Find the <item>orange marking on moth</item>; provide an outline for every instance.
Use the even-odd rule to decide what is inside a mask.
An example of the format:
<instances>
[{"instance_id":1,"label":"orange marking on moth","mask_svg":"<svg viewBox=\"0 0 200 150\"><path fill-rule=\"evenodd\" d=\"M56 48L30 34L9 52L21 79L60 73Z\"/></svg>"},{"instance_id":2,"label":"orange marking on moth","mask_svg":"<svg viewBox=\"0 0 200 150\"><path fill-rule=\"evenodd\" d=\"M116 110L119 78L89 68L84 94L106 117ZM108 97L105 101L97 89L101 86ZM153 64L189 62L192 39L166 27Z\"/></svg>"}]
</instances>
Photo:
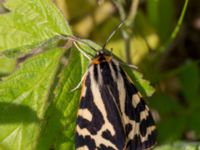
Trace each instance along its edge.
<instances>
[{"instance_id":1,"label":"orange marking on moth","mask_svg":"<svg viewBox=\"0 0 200 150\"><path fill-rule=\"evenodd\" d=\"M98 57L94 59L93 59L91 63L94 64L100 64L102 62L109 62L113 59L112 58L111 56L102 56L106 59L104 60L99 60L100 57Z\"/></svg>"},{"instance_id":2,"label":"orange marking on moth","mask_svg":"<svg viewBox=\"0 0 200 150\"><path fill-rule=\"evenodd\" d=\"M110 62L112 59L112 57L110 56L105 56L106 62Z\"/></svg>"},{"instance_id":3,"label":"orange marking on moth","mask_svg":"<svg viewBox=\"0 0 200 150\"><path fill-rule=\"evenodd\" d=\"M101 62L98 60L99 58L100 57L96 58L92 60L92 64L99 64Z\"/></svg>"}]
</instances>

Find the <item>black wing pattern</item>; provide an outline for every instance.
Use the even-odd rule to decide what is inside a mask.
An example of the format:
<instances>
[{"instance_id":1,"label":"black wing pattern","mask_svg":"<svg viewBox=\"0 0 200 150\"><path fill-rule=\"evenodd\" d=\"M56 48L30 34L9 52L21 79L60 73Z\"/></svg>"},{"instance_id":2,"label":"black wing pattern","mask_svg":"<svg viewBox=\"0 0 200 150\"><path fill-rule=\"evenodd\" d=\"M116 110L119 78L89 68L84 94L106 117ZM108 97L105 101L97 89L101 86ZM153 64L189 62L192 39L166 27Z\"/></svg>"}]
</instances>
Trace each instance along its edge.
<instances>
[{"instance_id":1,"label":"black wing pattern","mask_svg":"<svg viewBox=\"0 0 200 150\"><path fill-rule=\"evenodd\" d=\"M126 135L128 139L127 145L126 146L126 150L140 150L152 148L156 143L156 129L155 124L150 111L148 107L145 103L145 102L136 88L121 68L120 69L120 70L123 80L126 93L125 100L125 105L124 109L125 115L124 115L126 119L125 123Z\"/></svg>"}]
</instances>

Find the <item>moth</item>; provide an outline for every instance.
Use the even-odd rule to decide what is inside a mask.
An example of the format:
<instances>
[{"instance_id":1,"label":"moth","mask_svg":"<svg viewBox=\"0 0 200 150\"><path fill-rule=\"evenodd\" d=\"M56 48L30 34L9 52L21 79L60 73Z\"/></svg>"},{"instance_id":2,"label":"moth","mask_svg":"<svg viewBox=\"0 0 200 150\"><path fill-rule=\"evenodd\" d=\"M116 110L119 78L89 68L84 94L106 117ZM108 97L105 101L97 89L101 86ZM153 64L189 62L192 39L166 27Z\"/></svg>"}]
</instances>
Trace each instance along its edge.
<instances>
[{"instance_id":1,"label":"moth","mask_svg":"<svg viewBox=\"0 0 200 150\"><path fill-rule=\"evenodd\" d=\"M96 56L92 59L87 71L84 76L82 84L82 89L81 93L80 106L78 112L76 126L75 142L75 146L76 150L137 150L150 149L155 145L156 141L156 127L149 108L145 103L145 102L133 83L122 68L120 62L111 56L113 55L103 50L97 52Z\"/></svg>"}]
</instances>

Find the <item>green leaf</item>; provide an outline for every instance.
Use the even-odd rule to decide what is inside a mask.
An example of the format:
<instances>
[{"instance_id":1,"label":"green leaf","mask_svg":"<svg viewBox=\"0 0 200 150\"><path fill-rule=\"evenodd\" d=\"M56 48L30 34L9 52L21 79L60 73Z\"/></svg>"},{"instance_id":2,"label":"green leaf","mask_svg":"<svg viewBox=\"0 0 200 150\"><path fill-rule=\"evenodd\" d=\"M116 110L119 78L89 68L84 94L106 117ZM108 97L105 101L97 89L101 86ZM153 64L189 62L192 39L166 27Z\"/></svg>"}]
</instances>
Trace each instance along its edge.
<instances>
[{"instance_id":1,"label":"green leaf","mask_svg":"<svg viewBox=\"0 0 200 150\"><path fill-rule=\"evenodd\" d=\"M196 105L198 103L199 97L199 85L200 81L199 78L200 74L199 71L198 64L194 63L195 62L188 61L186 64L181 67L179 74L178 74L180 79L182 91L184 96L188 101L188 103L193 104L191 105Z\"/></svg>"},{"instance_id":2,"label":"green leaf","mask_svg":"<svg viewBox=\"0 0 200 150\"><path fill-rule=\"evenodd\" d=\"M5 7L11 11L11 12L0 15L0 51L9 50L15 49L15 48L29 45L35 45L43 41L53 37L60 34L71 35L72 33L67 23L61 14L55 6L50 0L9 0L5 3Z\"/></svg>"},{"instance_id":3,"label":"green leaf","mask_svg":"<svg viewBox=\"0 0 200 150\"><path fill-rule=\"evenodd\" d=\"M161 146L155 148L155 150L198 150L200 147L200 143L198 142L187 142L182 141L178 142L174 142L173 144L168 144Z\"/></svg>"},{"instance_id":4,"label":"green leaf","mask_svg":"<svg viewBox=\"0 0 200 150\"><path fill-rule=\"evenodd\" d=\"M132 80L134 84L139 90L142 94L144 96L152 96L155 91L155 90L150 84L150 82L144 79L143 80L143 75L139 72L135 70L133 71L129 68L127 66L123 66L123 68L124 68L126 72Z\"/></svg>"},{"instance_id":5,"label":"green leaf","mask_svg":"<svg viewBox=\"0 0 200 150\"><path fill-rule=\"evenodd\" d=\"M151 98L151 104L153 107L154 108L158 111L162 118L162 116L163 116L167 117L165 116L172 114L170 113L174 113L177 112L178 108L180 110L181 108L179 104L176 99L171 96L165 94L160 92L156 92ZM160 106L161 102L163 106L168 106L166 107L160 107Z\"/></svg>"},{"instance_id":6,"label":"green leaf","mask_svg":"<svg viewBox=\"0 0 200 150\"><path fill-rule=\"evenodd\" d=\"M14 70L15 64L16 64L14 59L11 59L4 56L0 56L0 76L5 75L10 73Z\"/></svg>"},{"instance_id":7,"label":"green leaf","mask_svg":"<svg viewBox=\"0 0 200 150\"><path fill-rule=\"evenodd\" d=\"M30 59L26 60L15 73L3 79L0 83L0 132L1 130L0 139L0 148L3 148L3 150L35 150L37 139L39 135L41 128L41 124L44 120L43 121L45 111L48 103L48 97L51 85L55 75L62 52L60 49L52 49L42 54L35 56Z\"/></svg>"},{"instance_id":8,"label":"green leaf","mask_svg":"<svg viewBox=\"0 0 200 150\"><path fill-rule=\"evenodd\" d=\"M79 83L80 83L82 77L85 72L87 65L88 67L88 62L85 57L80 54L75 48L72 48L71 51L70 57L68 61L69 62L66 67L63 68L59 76L59 78L56 89L55 89L53 98L54 100L52 104L47 111L46 116L46 122L43 126L38 145L37 150L43 150L47 149L51 146L55 149L66 149L73 150L74 146L74 134L75 124L78 106L79 105L80 93L80 89L73 92L70 91L73 89Z\"/></svg>"},{"instance_id":9,"label":"green leaf","mask_svg":"<svg viewBox=\"0 0 200 150\"><path fill-rule=\"evenodd\" d=\"M147 8L149 21L156 27L160 26L159 25L159 5L160 1L158 0L151 0L147 1Z\"/></svg>"}]
</instances>

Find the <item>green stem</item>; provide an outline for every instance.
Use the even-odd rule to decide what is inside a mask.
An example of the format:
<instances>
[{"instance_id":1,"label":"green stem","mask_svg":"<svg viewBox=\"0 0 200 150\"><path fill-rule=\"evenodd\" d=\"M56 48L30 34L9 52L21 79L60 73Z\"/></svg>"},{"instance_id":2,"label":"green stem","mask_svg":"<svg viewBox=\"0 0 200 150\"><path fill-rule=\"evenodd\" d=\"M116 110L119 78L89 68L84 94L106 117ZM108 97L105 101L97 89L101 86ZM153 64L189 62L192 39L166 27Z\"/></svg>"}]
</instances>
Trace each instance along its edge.
<instances>
[{"instance_id":1,"label":"green stem","mask_svg":"<svg viewBox=\"0 0 200 150\"><path fill-rule=\"evenodd\" d=\"M185 0L185 2L183 8L181 12L181 14L177 23L177 24L174 29L171 35L165 44L158 49L162 52L168 47L169 47L169 45L173 42L177 35L180 30L181 26L183 22L184 17L186 12L189 1L190 0Z\"/></svg>"}]
</instances>

